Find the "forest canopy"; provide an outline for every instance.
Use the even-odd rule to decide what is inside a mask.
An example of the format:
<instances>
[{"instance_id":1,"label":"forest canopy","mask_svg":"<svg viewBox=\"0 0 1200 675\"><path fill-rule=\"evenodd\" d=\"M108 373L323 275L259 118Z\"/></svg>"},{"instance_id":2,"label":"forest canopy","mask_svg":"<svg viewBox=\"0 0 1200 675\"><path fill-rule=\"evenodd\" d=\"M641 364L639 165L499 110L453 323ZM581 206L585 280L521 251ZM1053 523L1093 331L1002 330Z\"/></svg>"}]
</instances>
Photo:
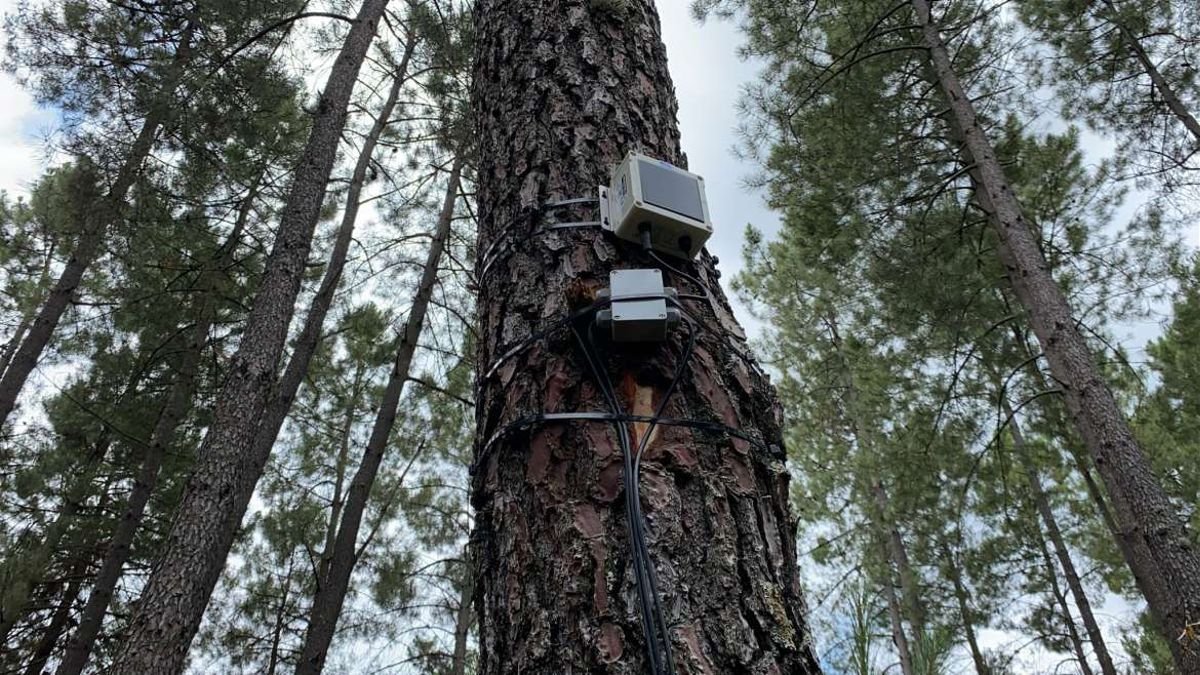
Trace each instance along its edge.
<instances>
[{"instance_id":1,"label":"forest canopy","mask_svg":"<svg viewBox=\"0 0 1200 675\"><path fill-rule=\"evenodd\" d=\"M746 69L727 142L743 196L767 205L762 222L724 222L704 252L660 251L647 221L639 242L606 232L596 190L630 151L690 170L678 119L694 105L670 80L697 66L671 57L654 0L215 0L28 0L4 8L4 74L51 122L41 167L0 199L0 673L621 673L1200 675L1200 267L1196 227L1200 189L1200 4L1178 0L695 0L684 35L715 24L736 30ZM613 331L612 275L631 269L658 273L665 339L627 343ZM716 252L733 240L741 249L737 273L721 277Z\"/></svg>"}]
</instances>

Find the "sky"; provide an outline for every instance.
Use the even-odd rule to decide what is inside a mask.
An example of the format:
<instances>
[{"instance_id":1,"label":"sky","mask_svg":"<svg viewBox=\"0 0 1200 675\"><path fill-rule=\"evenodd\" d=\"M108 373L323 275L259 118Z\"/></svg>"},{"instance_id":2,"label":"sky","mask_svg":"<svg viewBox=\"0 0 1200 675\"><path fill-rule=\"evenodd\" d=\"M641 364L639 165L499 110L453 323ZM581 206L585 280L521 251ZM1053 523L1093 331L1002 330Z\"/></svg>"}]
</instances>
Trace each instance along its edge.
<instances>
[{"instance_id":1,"label":"sky","mask_svg":"<svg viewBox=\"0 0 1200 675\"><path fill-rule=\"evenodd\" d=\"M756 78L757 65L740 60L736 51L742 40L735 24L725 21L697 22L690 13L688 0L660 0L658 4L669 61L679 102L679 117L683 148L688 157L690 170L704 176L715 233L707 246L720 260L725 286L741 268L741 249L745 226L750 223L768 232L776 230L778 218L765 207L761 195L746 189L745 180L755 167L738 160L731 151L736 142L737 103L742 85ZM0 72L0 189L14 196L27 193L30 185L47 165L46 135L52 131L56 116L53 111L41 110L8 74ZM1127 620L1130 607L1111 598L1097 613L1113 622ZM753 337L761 328L730 295L740 319ZM984 631L984 641L994 647L1006 643L1015 636L998 631ZM1140 327L1127 340L1136 348L1157 330L1153 327ZM0 14L14 10L17 0L0 0Z\"/></svg>"}]
</instances>

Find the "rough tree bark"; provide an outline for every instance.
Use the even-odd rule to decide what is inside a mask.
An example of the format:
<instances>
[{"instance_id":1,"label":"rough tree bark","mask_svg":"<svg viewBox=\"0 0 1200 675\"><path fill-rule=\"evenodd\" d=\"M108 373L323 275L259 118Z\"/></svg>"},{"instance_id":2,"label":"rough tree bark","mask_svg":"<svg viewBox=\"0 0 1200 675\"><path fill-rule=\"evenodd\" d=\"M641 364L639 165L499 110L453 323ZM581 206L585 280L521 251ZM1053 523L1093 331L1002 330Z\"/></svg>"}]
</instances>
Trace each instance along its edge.
<instances>
[{"instance_id":1,"label":"rough tree bark","mask_svg":"<svg viewBox=\"0 0 1200 675\"><path fill-rule=\"evenodd\" d=\"M348 102L388 0L365 0L336 59L316 110L308 143L299 160L266 269L236 354L232 357L209 430L197 455L197 463L187 483L162 554L150 576L110 672L116 675L150 675L182 672L188 650L269 453L255 443L258 426L276 385L276 373L302 280L314 232L347 117Z\"/></svg>"},{"instance_id":2,"label":"rough tree bark","mask_svg":"<svg viewBox=\"0 0 1200 675\"><path fill-rule=\"evenodd\" d=\"M229 266L240 243L258 194L260 176L242 202L234 226L207 269L201 271L196 286L202 295L196 318L183 349L168 395L143 452L142 462L117 526L108 544L108 549L78 621L78 626L68 643L55 675L77 675L83 671L99 633L124 567L131 554L135 537L141 526L146 508L156 487L163 460L174 439L178 428L192 406L198 370L216 314L218 279Z\"/></svg>"},{"instance_id":3,"label":"rough tree bark","mask_svg":"<svg viewBox=\"0 0 1200 675\"><path fill-rule=\"evenodd\" d=\"M1061 568L1069 590L1079 612L1090 643L1104 675L1116 675L1116 670L1074 563L1071 557L1052 509L1035 462L1029 453L1020 423L1008 401L1004 399L1002 406L1008 421L1014 449L1020 462L1024 466L1031 497L1044 527L1045 536L1050 540L1051 546Z\"/></svg>"},{"instance_id":4,"label":"rough tree bark","mask_svg":"<svg viewBox=\"0 0 1200 675\"><path fill-rule=\"evenodd\" d=\"M1161 574L1164 586L1173 590L1169 597L1157 599L1168 604L1155 612L1164 618L1165 631L1188 642L1177 664L1183 675L1200 674L1200 643L1192 645L1187 627L1200 613L1200 557L1194 549L1181 516L1172 505L1105 382L1061 288L1056 283L993 148L958 77L927 0L911 0L935 77L948 103L951 124L961 143L965 164L972 167L971 176L981 205L986 209L999 241L997 251L1016 296L1024 307L1075 424L1112 496L1121 528L1144 542L1155 569L1146 571L1147 575Z\"/></svg>"},{"instance_id":5,"label":"rough tree bark","mask_svg":"<svg viewBox=\"0 0 1200 675\"><path fill-rule=\"evenodd\" d=\"M351 177L346 204L320 284L311 302L274 396L267 406L254 442L255 455L267 457L279 434L307 372L312 358L321 344L324 325L340 283L355 229L363 190L376 147L394 112L404 84L408 78L408 69L412 54L416 47L415 34L409 33L401 61L397 66L387 97L375 116L375 120L364 141Z\"/></svg>"},{"instance_id":6,"label":"rough tree bark","mask_svg":"<svg viewBox=\"0 0 1200 675\"><path fill-rule=\"evenodd\" d=\"M676 103L652 0L604 3L581 0L481 0L475 6L476 33L472 107L478 146L479 274L485 270L483 258L501 240L511 241L479 281L479 331L476 452L472 496L476 512L476 601L483 673L646 673L648 665L633 583L621 481L622 459L614 429L602 423L547 424L516 432L507 425L532 412L605 411L604 400L565 328L531 343L491 372L495 361L536 331L591 303L613 268L652 267L639 249L589 229L559 230L527 237L547 201L592 196L627 151L636 149L683 166L676 120ZM693 269L714 297L710 303L688 303L700 326L697 347L665 415L725 424L764 441L760 444L672 425L657 427L642 463L641 479L648 543L679 673L817 673L797 570L779 407L767 379L751 357L716 280L714 259L704 253ZM666 345L606 346L625 413L652 414L669 383L685 337L680 329Z\"/></svg>"},{"instance_id":7,"label":"rough tree bark","mask_svg":"<svg viewBox=\"0 0 1200 675\"><path fill-rule=\"evenodd\" d=\"M395 358L360 465L351 481L325 575L319 579L310 614L301 656L297 666L297 675L317 675L323 669L358 556L357 541L368 499L383 459L396 418L401 397L424 324L425 318L440 269L440 262L450 231L458 196L463 160L463 153L458 153L451 168L444 199L434 235L430 243L421 277L415 292Z\"/></svg>"},{"instance_id":8,"label":"rough tree bark","mask_svg":"<svg viewBox=\"0 0 1200 675\"><path fill-rule=\"evenodd\" d=\"M63 269L20 344L12 354L0 380L0 427L5 424L16 405L17 399L30 374L36 366L74 295L85 273L100 254L109 227L121 217L127 195L139 176L162 127L172 114L171 100L193 51L194 24L189 20L180 36L178 45L160 93L161 99L151 106L112 184L103 196L86 205L79 205L76 215L80 218L78 238Z\"/></svg>"}]
</instances>

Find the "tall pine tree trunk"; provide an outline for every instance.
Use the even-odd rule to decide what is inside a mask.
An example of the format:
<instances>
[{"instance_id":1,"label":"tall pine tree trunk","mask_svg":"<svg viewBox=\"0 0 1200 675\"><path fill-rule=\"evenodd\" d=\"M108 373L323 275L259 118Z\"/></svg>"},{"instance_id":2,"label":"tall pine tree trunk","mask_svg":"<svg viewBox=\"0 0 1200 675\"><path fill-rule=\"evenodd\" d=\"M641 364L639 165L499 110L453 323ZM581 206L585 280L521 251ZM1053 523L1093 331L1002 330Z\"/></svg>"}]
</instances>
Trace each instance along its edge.
<instances>
[{"instance_id":1,"label":"tall pine tree trunk","mask_svg":"<svg viewBox=\"0 0 1200 675\"><path fill-rule=\"evenodd\" d=\"M351 481L341 519L325 576L319 580L310 615L301 657L296 670L297 675L316 675L323 670L357 559L357 543L363 515L393 430L404 385L408 381L410 368L424 325L425 317L438 276L440 261L451 229L463 165L463 156L460 152L454 160L439 217L391 371L361 463Z\"/></svg>"},{"instance_id":2,"label":"tall pine tree trunk","mask_svg":"<svg viewBox=\"0 0 1200 675\"><path fill-rule=\"evenodd\" d=\"M1200 122L1187 108L1175 90L1163 75L1144 47L1139 36L1133 33L1125 23L1120 20L1118 11L1111 0L1102 0L1106 10L1102 14L1101 18L1115 26L1119 32L1123 43L1127 46L1140 66L1152 82L1154 89L1161 96L1169 111L1182 123L1189 133L1200 145Z\"/></svg>"},{"instance_id":3,"label":"tall pine tree trunk","mask_svg":"<svg viewBox=\"0 0 1200 675\"><path fill-rule=\"evenodd\" d=\"M890 517L890 502L886 488L881 481L875 481L869 488L872 505L871 519L886 568L883 590L887 601L892 640L896 648L903 675L913 675L916 652L925 636L924 608L920 600L915 575L910 563L901 533ZM838 374L843 390L843 413L857 451L869 455L876 454L887 440L881 441L876 429L864 421L859 405L859 391L840 331L838 318L834 312L830 312L821 318L828 331L830 343L835 352L839 369ZM911 626L914 640L910 640L903 624L906 613ZM897 579L904 601L896 594Z\"/></svg>"},{"instance_id":4,"label":"tall pine tree trunk","mask_svg":"<svg viewBox=\"0 0 1200 675\"><path fill-rule=\"evenodd\" d=\"M115 675L176 674L183 669L191 643L268 456L255 442L259 424L277 383L276 372L303 277L314 232L347 117L347 109L358 74L388 0L365 0L334 64L314 115L313 128L293 177L271 254L238 348L228 367L228 378L222 388L209 430L198 452L196 464L186 486L162 554L148 580L111 672Z\"/></svg>"},{"instance_id":5,"label":"tall pine tree trunk","mask_svg":"<svg viewBox=\"0 0 1200 675\"><path fill-rule=\"evenodd\" d=\"M315 575L318 585L323 585L332 561L342 511L345 505L345 484L347 471L349 467L349 456L353 435L354 425L358 418L358 408L363 395L362 390L366 374L366 362L358 361L351 385L351 396L339 435L338 454L335 465L332 497L330 501L329 516L326 524L320 560Z\"/></svg>"},{"instance_id":6,"label":"tall pine tree trunk","mask_svg":"<svg viewBox=\"0 0 1200 675\"><path fill-rule=\"evenodd\" d=\"M30 660L25 669L25 675L42 675L43 669L53 653L71 618L71 611L80 593L88 561L82 557L71 569L71 576L47 627L33 651Z\"/></svg>"},{"instance_id":7,"label":"tall pine tree trunk","mask_svg":"<svg viewBox=\"0 0 1200 675\"><path fill-rule=\"evenodd\" d=\"M286 574L281 585L282 593L277 606L274 618L274 623L271 635L271 644L266 675L275 675L282 659L281 654L282 635L286 622L286 614L291 587L292 578L294 573L294 556L289 556Z\"/></svg>"},{"instance_id":8,"label":"tall pine tree trunk","mask_svg":"<svg viewBox=\"0 0 1200 675\"><path fill-rule=\"evenodd\" d=\"M389 92L382 106L376 113L374 122L363 142L351 179L346 199L346 204L320 284L311 302L274 396L267 406L254 441L255 455L268 456L279 434L307 372L312 358L321 343L325 322L340 283L355 229L363 190L376 147L394 112L404 84L408 78L408 69L416 43L415 33L410 33L400 62L396 68Z\"/></svg>"},{"instance_id":9,"label":"tall pine tree trunk","mask_svg":"<svg viewBox=\"0 0 1200 675\"><path fill-rule=\"evenodd\" d=\"M954 594L964 634L968 644L977 675L992 675L991 669L980 647L975 629L974 613L970 605L970 596L963 580L961 567L948 546L945 542L939 542L938 547L945 569L945 574L949 577L954 589Z\"/></svg>"},{"instance_id":10,"label":"tall pine tree trunk","mask_svg":"<svg viewBox=\"0 0 1200 675\"><path fill-rule=\"evenodd\" d=\"M925 610L915 572L911 564L901 531L893 523L886 526L886 549L888 556L896 568L904 603L904 611L915 633L919 640L926 632ZM886 518L891 509L887 491L882 482L876 481L872 488L873 498L881 517Z\"/></svg>"},{"instance_id":11,"label":"tall pine tree trunk","mask_svg":"<svg viewBox=\"0 0 1200 675\"><path fill-rule=\"evenodd\" d=\"M928 0L911 0L938 84L947 99L953 128L959 135L966 164L973 167L971 174L980 203L984 206L999 240L998 255L1006 269L1015 294L1028 313L1033 328L1079 432L1085 442L1118 509L1117 518L1123 529L1144 541L1155 568L1147 574L1161 574L1164 587L1173 589L1172 596L1158 600L1169 604L1159 609L1168 633L1185 636L1188 623L1200 613L1200 558L1192 545L1182 518L1167 496L1096 365L1088 345L1076 323L1064 294L1053 278L1028 222L958 77L931 13ZM1200 644L1188 645L1177 665L1184 675L1200 674Z\"/></svg>"},{"instance_id":12,"label":"tall pine tree trunk","mask_svg":"<svg viewBox=\"0 0 1200 675\"><path fill-rule=\"evenodd\" d=\"M132 553L133 542L141 527L147 506L156 487L164 458L174 441L177 429L192 407L199 367L216 315L218 280L234 258L258 195L258 187L263 177L260 175L239 208L238 216L231 231L207 269L203 270L196 284L201 294L199 310L178 364L172 384L143 453L142 462L119 521L110 541L106 554L79 619L78 627L69 642L55 675L76 675L83 671L102 627L104 619L125 565Z\"/></svg>"},{"instance_id":13,"label":"tall pine tree trunk","mask_svg":"<svg viewBox=\"0 0 1200 675\"><path fill-rule=\"evenodd\" d=\"M1179 635L1166 631L1164 618L1158 613L1169 604L1167 589L1162 588L1163 576L1155 571L1155 565L1144 540L1132 531L1123 529L1117 524L1103 490L1096 481L1085 453L1070 442L1068 450L1077 471L1083 480L1089 496L1106 527L1111 533L1118 549L1130 570L1136 587L1147 601L1148 611L1153 624L1165 638L1177 663L1187 658L1182 644L1176 639ZM1018 346L1026 355L1028 363L1026 367L1033 382L1044 392L1053 389L1037 361L1037 353L1030 343L1025 332L1013 324L1011 331ZM1067 421L1061 409L1056 406L1050 411L1056 424L1065 425ZM1007 293L1002 293L1002 300L1006 306L1010 306Z\"/></svg>"},{"instance_id":14,"label":"tall pine tree trunk","mask_svg":"<svg viewBox=\"0 0 1200 675\"><path fill-rule=\"evenodd\" d=\"M29 376L39 361L82 280L84 274L100 254L109 227L122 216L127 194L135 183L160 131L172 112L172 97L193 51L194 25L189 18L183 31L166 78L159 94L163 99L153 103L111 186L103 196L77 204L73 214L79 221L79 236L62 271L16 350L12 353L0 379L0 427L6 423ZM87 171L76 179L92 180ZM82 192L72 196L77 200Z\"/></svg>"},{"instance_id":15,"label":"tall pine tree trunk","mask_svg":"<svg viewBox=\"0 0 1200 675\"><path fill-rule=\"evenodd\" d=\"M1062 590L1055 565L1042 533L1038 527L1035 540L1042 562L1044 571L1054 603L1058 606L1068 639L1082 675L1094 675L1087 659L1082 638L1078 632L1065 594Z\"/></svg>"},{"instance_id":16,"label":"tall pine tree trunk","mask_svg":"<svg viewBox=\"0 0 1200 675\"><path fill-rule=\"evenodd\" d=\"M634 585L622 481L622 452L612 428L602 423L541 424L519 432L508 426L530 413L606 410L605 400L565 327L520 349L493 371L495 361L539 330L592 301L613 268L655 267L635 246L613 240L594 228L529 235L546 201L592 197L627 151L636 150L682 166L675 103L656 10L650 0L601 3L582 0L480 0L475 6L475 56L472 107L478 141L479 273L489 250L502 251L479 283L480 344L473 501L477 515L476 578L482 673L649 673ZM704 253L693 270L713 295L712 303L688 303L699 325L697 347L664 414L674 419L701 419L737 428L762 444L676 426L659 426L640 471L648 546L678 672L817 673L798 575L778 404L764 374L754 363L716 280L713 258ZM651 416L671 381L686 332L678 329L666 345L606 346L624 412Z\"/></svg>"},{"instance_id":17,"label":"tall pine tree trunk","mask_svg":"<svg viewBox=\"0 0 1200 675\"><path fill-rule=\"evenodd\" d=\"M1067 547L1043 486L1037 466L1026 445L1022 428L1008 401L1004 399L1002 406L1008 420L1014 448L1019 460L1024 467L1031 497L1044 527L1045 536L1049 539L1079 613L1090 643L1104 675L1116 675L1116 671L1073 560Z\"/></svg>"},{"instance_id":18,"label":"tall pine tree trunk","mask_svg":"<svg viewBox=\"0 0 1200 675\"><path fill-rule=\"evenodd\" d=\"M38 306L31 306L22 311L22 317L15 331L0 351L0 379L3 375L16 351L24 340L26 334L31 329L39 310ZM50 282L54 260L55 244L51 243L47 251L37 287L42 287Z\"/></svg>"},{"instance_id":19,"label":"tall pine tree trunk","mask_svg":"<svg viewBox=\"0 0 1200 675\"><path fill-rule=\"evenodd\" d=\"M884 582L883 592L887 600L889 620L893 644L896 648L902 675L914 675L913 654L903 623L901 604L895 588L895 574L888 556L887 544L881 541L887 573Z\"/></svg>"},{"instance_id":20,"label":"tall pine tree trunk","mask_svg":"<svg viewBox=\"0 0 1200 675\"><path fill-rule=\"evenodd\" d=\"M465 569L461 583L459 605L456 614L454 637L454 647L451 666L450 675L466 675L468 645L471 626L474 620L473 604L474 584L474 570L470 560L470 550L465 550L464 555L464 565Z\"/></svg>"}]
</instances>

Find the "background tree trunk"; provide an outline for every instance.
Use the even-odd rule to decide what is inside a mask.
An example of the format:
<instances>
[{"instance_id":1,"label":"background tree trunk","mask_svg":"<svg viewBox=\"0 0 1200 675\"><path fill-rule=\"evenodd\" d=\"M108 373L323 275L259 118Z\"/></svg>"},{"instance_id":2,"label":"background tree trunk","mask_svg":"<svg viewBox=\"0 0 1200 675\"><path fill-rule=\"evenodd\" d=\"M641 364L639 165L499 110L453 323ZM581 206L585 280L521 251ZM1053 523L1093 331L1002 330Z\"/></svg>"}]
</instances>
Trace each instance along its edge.
<instances>
[{"instance_id":1,"label":"background tree trunk","mask_svg":"<svg viewBox=\"0 0 1200 675\"><path fill-rule=\"evenodd\" d=\"M944 542L939 542L939 552L946 570L946 574L951 580L964 634L968 644L977 675L991 675L991 669L979 645L974 624L974 613L970 606L970 597L963 580L961 567L958 560L952 554L948 545Z\"/></svg>"},{"instance_id":2,"label":"background tree trunk","mask_svg":"<svg viewBox=\"0 0 1200 675\"><path fill-rule=\"evenodd\" d=\"M190 645L268 455L255 442L258 426L276 383L276 372L302 279L314 231L346 121L348 104L360 69L388 0L365 0L334 65L319 102L308 143L300 159L283 212L273 248L238 349L228 367L229 376L219 396L210 429L198 453L198 461L187 484L163 552L148 581L111 671L115 675L146 675L182 672Z\"/></svg>"},{"instance_id":3,"label":"background tree trunk","mask_svg":"<svg viewBox=\"0 0 1200 675\"><path fill-rule=\"evenodd\" d=\"M362 460L350 484L332 553L328 558L327 574L318 580L300 661L297 666L297 675L315 675L323 670L357 559L357 541L363 515L394 426L401 397L424 324L426 314L438 276L441 257L450 231L458 195L463 158L460 153L455 159L449 177L445 196L420 280L417 287L394 362Z\"/></svg>"},{"instance_id":4,"label":"background tree trunk","mask_svg":"<svg viewBox=\"0 0 1200 675\"><path fill-rule=\"evenodd\" d=\"M87 563L86 559L81 559L71 569L72 576L65 589L46 629L32 653L30 661L25 670L25 675L42 675L43 669L51 656L68 624L74 604L79 596L86 571Z\"/></svg>"},{"instance_id":5,"label":"background tree trunk","mask_svg":"<svg viewBox=\"0 0 1200 675\"><path fill-rule=\"evenodd\" d=\"M398 99L408 75L408 68L415 45L415 34L410 33L402 58L396 69L387 98L376 114L375 121L363 142L348 189L346 206L318 289L311 302L278 386L277 392L266 408L254 442L255 455L268 456L287 417L314 355L322 340L322 332L341 280L355 229L363 189L375 149L396 107Z\"/></svg>"},{"instance_id":6,"label":"background tree trunk","mask_svg":"<svg viewBox=\"0 0 1200 675\"><path fill-rule=\"evenodd\" d=\"M183 31L167 78L160 94L163 98L152 105L110 188L102 197L77 202L76 215L79 220L79 236L67 262L20 344L11 355L0 379L0 427L5 424L16 405L17 399L29 375L38 363L85 273L100 254L108 229L123 213L127 194L134 185L162 127L169 118L172 108L168 99L172 97L193 50L194 25L189 19ZM86 180L92 180L88 172Z\"/></svg>"},{"instance_id":7,"label":"background tree trunk","mask_svg":"<svg viewBox=\"0 0 1200 675\"><path fill-rule=\"evenodd\" d=\"M477 196L480 226L478 272L490 247L505 251L478 281L480 333L476 456L472 499L477 513L477 593L482 673L646 673L648 666L633 584L621 485L622 455L611 428L595 423L540 425L518 434L505 426L528 413L605 410L603 399L565 329L533 343L490 373L496 360L542 327L591 302L613 268L652 267L639 249L585 228L527 236L546 201L593 196L626 152L635 149L682 166L673 93L655 9L649 0L599 4L574 0L482 0L475 5L476 39L472 105L479 152ZM679 672L816 673L819 669L812 652L798 574L778 405L766 378L753 360L716 280L713 258L704 253L694 270L714 299L688 308L701 327L695 352L665 415L726 424L763 441L762 445L676 426L659 426L641 464L641 482L651 555ZM625 412L651 415L671 380L684 331L679 330L668 345L610 348Z\"/></svg>"},{"instance_id":8,"label":"background tree trunk","mask_svg":"<svg viewBox=\"0 0 1200 675\"><path fill-rule=\"evenodd\" d=\"M1154 88L1162 98L1168 109L1184 126L1199 144L1200 142L1200 123L1186 107L1175 90L1163 75L1143 45L1140 38L1130 30L1120 18L1118 11L1111 0L1103 0L1105 11L1100 12L1102 20L1112 23L1120 33L1122 40L1136 59L1139 65L1150 79Z\"/></svg>"},{"instance_id":9,"label":"background tree trunk","mask_svg":"<svg viewBox=\"0 0 1200 675\"><path fill-rule=\"evenodd\" d=\"M1192 545L1181 516L1172 505L1096 365L1088 345L1076 323L1066 297L1053 278L1028 222L960 81L931 14L928 0L911 0L936 79L947 100L952 124L962 143L965 163L974 167L971 173L978 196L999 239L998 254L1006 269L1015 294L1028 313L1031 325L1045 354L1052 374L1063 390L1066 405L1099 470L1118 510L1117 516L1122 528L1145 542L1155 568L1145 574L1162 574L1164 586L1174 590L1170 597L1159 599L1170 604L1156 611L1163 618L1169 640L1186 635L1186 627L1200 612L1200 559ZM1200 673L1200 645L1187 644L1188 649L1175 651L1185 659L1176 664L1185 675Z\"/></svg>"},{"instance_id":10,"label":"background tree trunk","mask_svg":"<svg viewBox=\"0 0 1200 675\"><path fill-rule=\"evenodd\" d=\"M1080 613L1085 630L1104 675L1116 675L1116 671L1073 560L1067 547L1041 481L1036 462L1029 454L1020 423L1008 401L1004 399L1002 406L1009 423L1014 449L1024 467L1031 496L1055 555L1063 572L1068 588Z\"/></svg>"},{"instance_id":11,"label":"background tree trunk","mask_svg":"<svg viewBox=\"0 0 1200 675\"><path fill-rule=\"evenodd\" d=\"M196 320L184 349L171 387L144 451L143 459L123 512L109 543L108 549L78 621L78 627L68 644L55 675L76 675L83 671L102 626L103 621L143 520L147 507L156 487L163 460L174 441L177 429L186 417L193 404L197 374L216 314L218 279L234 258L258 195L258 186L262 179L260 175L241 205L234 227L210 264L210 268L202 271L197 285L202 296Z\"/></svg>"},{"instance_id":12,"label":"background tree trunk","mask_svg":"<svg viewBox=\"0 0 1200 675\"><path fill-rule=\"evenodd\" d=\"M450 673L454 675L466 675L468 645L471 625L474 621L473 605L474 579L474 568L470 561L470 550L465 550L464 555L464 570L454 632L454 648Z\"/></svg>"}]
</instances>

